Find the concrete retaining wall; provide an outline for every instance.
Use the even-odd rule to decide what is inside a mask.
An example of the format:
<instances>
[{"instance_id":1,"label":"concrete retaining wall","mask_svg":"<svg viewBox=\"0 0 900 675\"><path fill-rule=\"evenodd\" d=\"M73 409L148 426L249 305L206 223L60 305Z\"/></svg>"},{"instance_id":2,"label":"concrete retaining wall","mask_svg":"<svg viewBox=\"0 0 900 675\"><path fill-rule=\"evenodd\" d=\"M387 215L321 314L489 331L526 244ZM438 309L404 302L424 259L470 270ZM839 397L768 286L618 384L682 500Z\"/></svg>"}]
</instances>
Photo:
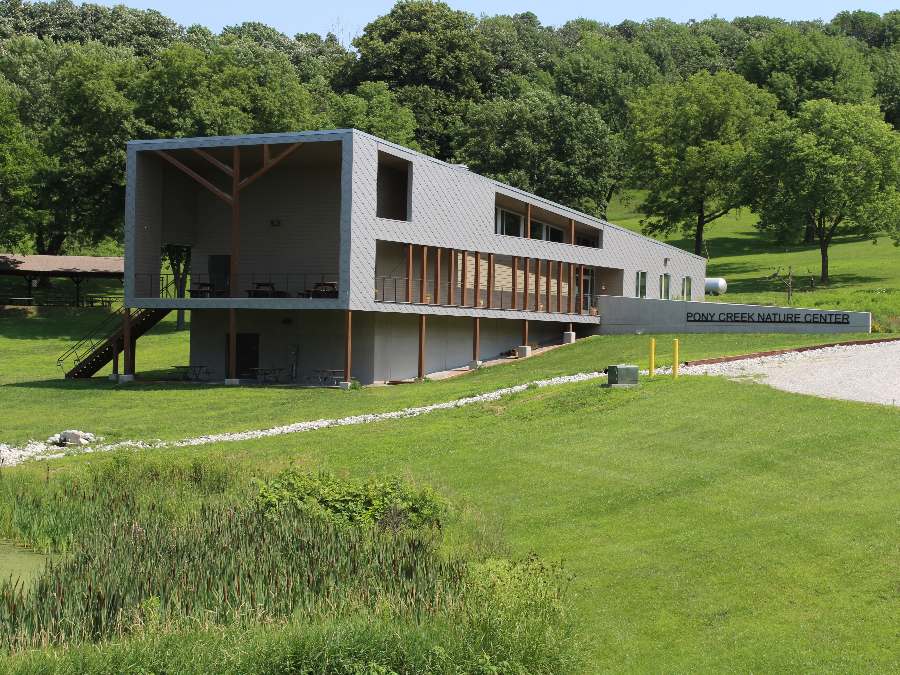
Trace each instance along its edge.
<instances>
[{"instance_id":1,"label":"concrete retaining wall","mask_svg":"<svg viewBox=\"0 0 900 675\"><path fill-rule=\"evenodd\" d=\"M599 311L602 317L600 334L663 333L770 333L825 334L871 332L871 313L860 312L778 307L710 302L673 301L616 297L609 296L600 298Z\"/></svg>"}]
</instances>

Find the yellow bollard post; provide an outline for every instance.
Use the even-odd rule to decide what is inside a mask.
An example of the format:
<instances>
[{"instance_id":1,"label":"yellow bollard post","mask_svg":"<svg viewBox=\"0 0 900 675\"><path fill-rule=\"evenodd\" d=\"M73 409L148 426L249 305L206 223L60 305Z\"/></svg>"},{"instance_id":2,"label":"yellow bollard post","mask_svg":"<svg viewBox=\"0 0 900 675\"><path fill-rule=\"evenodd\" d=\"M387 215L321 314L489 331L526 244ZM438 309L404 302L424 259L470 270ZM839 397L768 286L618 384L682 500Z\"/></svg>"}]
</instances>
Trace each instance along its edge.
<instances>
[{"instance_id":1,"label":"yellow bollard post","mask_svg":"<svg viewBox=\"0 0 900 675\"><path fill-rule=\"evenodd\" d=\"M649 372L649 376L653 377L655 373L655 339L650 338L650 349Z\"/></svg>"},{"instance_id":2,"label":"yellow bollard post","mask_svg":"<svg viewBox=\"0 0 900 675\"><path fill-rule=\"evenodd\" d=\"M679 348L679 340L674 338L673 345L673 379L677 379L678 377Z\"/></svg>"}]
</instances>

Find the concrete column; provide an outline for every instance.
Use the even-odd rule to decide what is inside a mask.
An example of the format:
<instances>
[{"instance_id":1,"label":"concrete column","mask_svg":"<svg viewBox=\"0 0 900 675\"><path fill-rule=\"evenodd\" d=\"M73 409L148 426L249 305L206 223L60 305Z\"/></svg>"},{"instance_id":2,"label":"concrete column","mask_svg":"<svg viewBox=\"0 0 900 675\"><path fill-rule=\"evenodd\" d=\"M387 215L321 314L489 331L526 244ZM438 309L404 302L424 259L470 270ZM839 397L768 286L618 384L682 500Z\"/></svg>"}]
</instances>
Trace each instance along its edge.
<instances>
[{"instance_id":1,"label":"concrete column","mask_svg":"<svg viewBox=\"0 0 900 675\"><path fill-rule=\"evenodd\" d=\"M531 354L531 348L529 342L529 320L523 320L523 331L522 344L518 348L518 358L528 358Z\"/></svg>"},{"instance_id":2,"label":"concrete column","mask_svg":"<svg viewBox=\"0 0 900 675\"><path fill-rule=\"evenodd\" d=\"M473 335L473 358L469 365L470 370L478 369L483 364L479 359L480 335L480 318L474 318Z\"/></svg>"}]
</instances>

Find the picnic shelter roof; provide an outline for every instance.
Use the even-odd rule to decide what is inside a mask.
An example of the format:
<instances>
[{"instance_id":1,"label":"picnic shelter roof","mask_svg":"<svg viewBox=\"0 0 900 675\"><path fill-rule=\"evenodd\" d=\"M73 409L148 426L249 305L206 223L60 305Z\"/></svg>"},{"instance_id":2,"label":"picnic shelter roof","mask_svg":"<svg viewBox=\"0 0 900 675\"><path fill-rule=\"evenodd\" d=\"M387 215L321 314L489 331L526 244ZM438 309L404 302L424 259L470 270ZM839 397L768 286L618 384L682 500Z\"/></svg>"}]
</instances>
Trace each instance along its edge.
<instances>
[{"instance_id":1,"label":"picnic shelter roof","mask_svg":"<svg viewBox=\"0 0 900 675\"><path fill-rule=\"evenodd\" d=\"M0 254L0 275L13 275L31 277L42 276L96 278L124 278L124 257L69 256Z\"/></svg>"}]
</instances>

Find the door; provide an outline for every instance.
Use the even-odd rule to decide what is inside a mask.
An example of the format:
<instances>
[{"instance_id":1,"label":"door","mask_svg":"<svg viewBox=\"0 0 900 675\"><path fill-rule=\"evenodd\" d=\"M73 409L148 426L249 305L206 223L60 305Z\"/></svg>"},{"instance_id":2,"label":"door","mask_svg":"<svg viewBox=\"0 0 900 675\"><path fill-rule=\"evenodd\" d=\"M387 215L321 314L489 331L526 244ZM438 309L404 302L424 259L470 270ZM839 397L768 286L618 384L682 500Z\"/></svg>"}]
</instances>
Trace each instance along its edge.
<instances>
[{"instance_id":1,"label":"door","mask_svg":"<svg viewBox=\"0 0 900 675\"><path fill-rule=\"evenodd\" d=\"M229 291L231 266L231 255L208 255L208 268L209 282L213 283L217 295L226 296L230 295Z\"/></svg>"},{"instance_id":2,"label":"door","mask_svg":"<svg viewBox=\"0 0 900 675\"><path fill-rule=\"evenodd\" d=\"M250 369L259 368L259 334L238 333L236 336L236 372L237 378L252 379L256 377L256 373ZM230 334L226 332L225 367L224 371L227 377L230 377L228 366L230 359Z\"/></svg>"}]
</instances>

